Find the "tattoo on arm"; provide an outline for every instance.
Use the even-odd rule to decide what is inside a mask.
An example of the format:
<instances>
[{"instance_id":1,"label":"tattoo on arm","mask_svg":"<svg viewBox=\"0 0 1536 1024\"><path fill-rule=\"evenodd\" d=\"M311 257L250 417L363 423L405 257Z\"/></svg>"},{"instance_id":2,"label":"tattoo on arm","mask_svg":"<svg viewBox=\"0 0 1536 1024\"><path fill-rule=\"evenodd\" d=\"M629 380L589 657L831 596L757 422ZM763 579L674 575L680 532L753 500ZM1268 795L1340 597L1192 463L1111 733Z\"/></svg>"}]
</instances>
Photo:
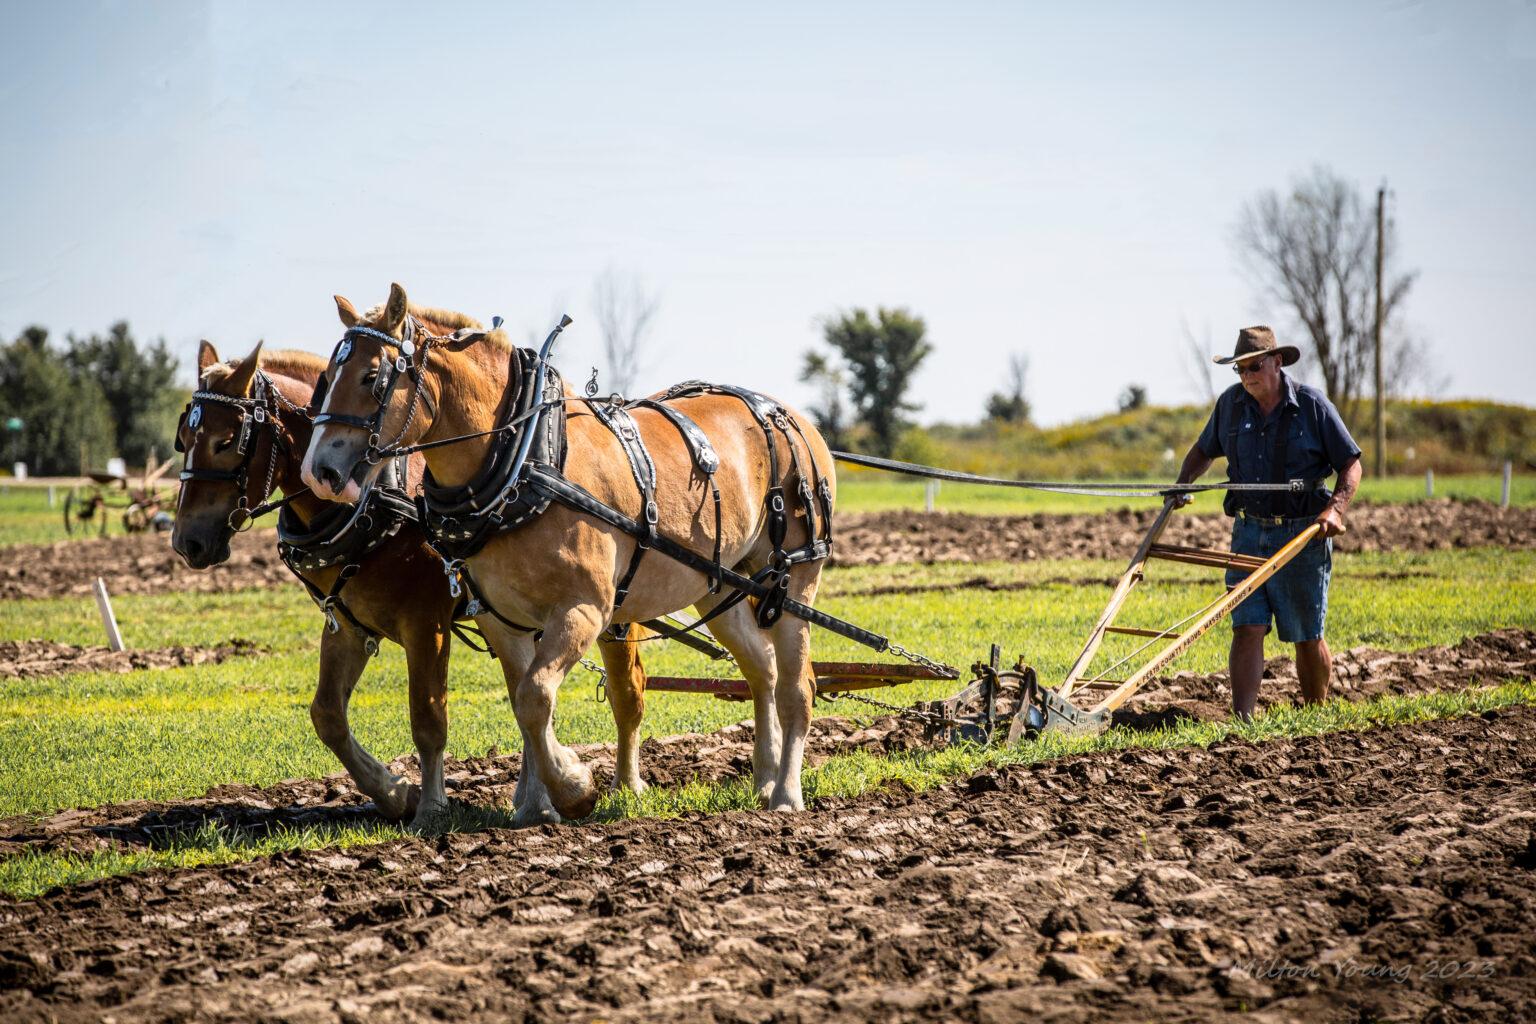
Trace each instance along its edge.
<instances>
[{"instance_id":1,"label":"tattoo on arm","mask_svg":"<svg viewBox=\"0 0 1536 1024\"><path fill-rule=\"evenodd\" d=\"M1346 511L1358 488L1362 474L1361 461L1357 458L1339 472L1336 488L1328 504L1342 515Z\"/></svg>"}]
</instances>

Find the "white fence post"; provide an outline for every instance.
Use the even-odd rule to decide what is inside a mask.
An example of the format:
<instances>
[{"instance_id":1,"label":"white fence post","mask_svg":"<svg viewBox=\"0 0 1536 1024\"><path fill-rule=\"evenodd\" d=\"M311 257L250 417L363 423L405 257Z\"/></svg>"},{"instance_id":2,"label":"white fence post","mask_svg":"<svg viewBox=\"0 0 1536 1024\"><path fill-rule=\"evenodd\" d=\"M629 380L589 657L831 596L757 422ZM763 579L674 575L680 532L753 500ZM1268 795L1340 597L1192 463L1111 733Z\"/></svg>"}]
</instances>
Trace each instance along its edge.
<instances>
[{"instance_id":1,"label":"white fence post","mask_svg":"<svg viewBox=\"0 0 1536 1024\"><path fill-rule=\"evenodd\" d=\"M1434 495L1434 471L1430 468L1426 473L1425 479L1426 497L1431 499Z\"/></svg>"},{"instance_id":2,"label":"white fence post","mask_svg":"<svg viewBox=\"0 0 1536 1024\"><path fill-rule=\"evenodd\" d=\"M1500 505L1501 509L1506 509L1510 506L1512 478L1512 461L1506 460L1503 465L1502 481Z\"/></svg>"},{"instance_id":3,"label":"white fence post","mask_svg":"<svg viewBox=\"0 0 1536 1024\"><path fill-rule=\"evenodd\" d=\"M934 513L936 498L939 490L940 484L937 480L930 479L926 481L925 489L924 508L926 513Z\"/></svg>"},{"instance_id":4,"label":"white fence post","mask_svg":"<svg viewBox=\"0 0 1536 1024\"><path fill-rule=\"evenodd\" d=\"M98 576L95 580L93 588L96 601L108 639L110 651L118 652L125 649L110 602L104 580Z\"/></svg>"},{"instance_id":5,"label":"white fence post","mask_svg":"<svg viewBox=\"0 0 1536 1024\"><path fill-rule=\"evenodd\" d=\"M48 500L48 507L51 509L55 507L55 502L56 498L54 485L49 485L47 490Z\"/></svg>"}]
</instances>

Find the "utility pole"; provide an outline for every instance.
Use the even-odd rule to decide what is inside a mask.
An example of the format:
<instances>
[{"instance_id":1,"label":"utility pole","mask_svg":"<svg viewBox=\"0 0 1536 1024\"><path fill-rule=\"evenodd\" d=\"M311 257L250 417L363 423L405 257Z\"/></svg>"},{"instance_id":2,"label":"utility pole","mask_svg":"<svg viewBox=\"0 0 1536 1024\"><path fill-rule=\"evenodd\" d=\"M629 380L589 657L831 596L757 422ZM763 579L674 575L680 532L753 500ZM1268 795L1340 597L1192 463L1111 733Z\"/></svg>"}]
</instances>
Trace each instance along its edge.
<instances>
[{"instance_id":1,"label":"utility pole","mask_svg":"<svg viewBox=\"0 0 1536 1024\"><path fill-rule=\"evenodd\" d=\"M1375 431L1374 474L1378 479L1384 475L1385 445L1383 348L1382 338L1383 316L1384 212L1386 189L1384 183L1378 190L1376 228L1376 275L1374 341Z\"/></svg>"}]
</instances>

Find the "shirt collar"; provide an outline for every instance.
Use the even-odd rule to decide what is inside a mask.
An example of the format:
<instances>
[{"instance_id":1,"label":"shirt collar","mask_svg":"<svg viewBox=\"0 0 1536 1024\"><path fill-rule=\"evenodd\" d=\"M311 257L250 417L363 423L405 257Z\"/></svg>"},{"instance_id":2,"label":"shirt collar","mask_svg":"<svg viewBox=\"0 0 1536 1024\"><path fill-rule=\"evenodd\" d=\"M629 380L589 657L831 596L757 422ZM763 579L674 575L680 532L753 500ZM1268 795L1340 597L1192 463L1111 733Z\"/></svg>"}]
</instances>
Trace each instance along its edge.
<instances>
[{"instance_id":1,"label":"shirt collar","mask_svg":"<svg viewBox=\"0 0 1536 1024\"><path fill-rule=\"evenodd\" d=\"M1282 382L1282 399L1281 406L1289 405L1299 408L1298 392L1296 382L1286 373L1282 370L1281 374ZM1256 400L1239 384L1238 389L1238 399L1250 405L1255 413L1260 413L1261 411Z\"/></svg>"}]
</instances>

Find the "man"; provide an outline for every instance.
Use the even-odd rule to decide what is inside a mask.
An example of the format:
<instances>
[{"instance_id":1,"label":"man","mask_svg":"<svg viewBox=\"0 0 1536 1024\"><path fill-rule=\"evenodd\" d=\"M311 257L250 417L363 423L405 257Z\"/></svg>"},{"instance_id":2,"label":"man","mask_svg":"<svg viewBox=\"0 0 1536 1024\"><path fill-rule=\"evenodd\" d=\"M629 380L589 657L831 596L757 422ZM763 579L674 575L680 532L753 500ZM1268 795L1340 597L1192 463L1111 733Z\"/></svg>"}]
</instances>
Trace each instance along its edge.
<instances>
[{"instance_id":1,"label":"man","mask_svg":"<svg viewBox=\"0 0 1536 1024\"><path fill-rule=\"evenodd\" d=\"M1253 326L1240 331L1232 357L1214 357L1217 364L1232 365L1240 381L1222 394L1200 437L1186 455L1177 481L1195 482L1219 455L1228 459L1228 478L1235 483L1274 483L1300 479L1314 481L1314 489L1298 492L1227 492L1224 511L1234 518L1232 552L1268 558L1314 521L1322 526L1321 534L1235 609L1229 664L1234 714L1247 719L1254 712L1264 665L1264 640L1273 618L1282 641L1295 644L1297 668L1304 704L1324 701L1331 676L1331 656L1324 637L1331 558L1331 536L1343 531L1344 516L1361 479L1360 451L1334 406L1319 389L1297 383L1281 369L1300 358L1296 346L1279 346L1269 326ZM1246 573L1229 569L1227 586L1235 586ZM1331 495L1324 482L1335 470L1339 478Z\"/></svg>"}]
</instances>

